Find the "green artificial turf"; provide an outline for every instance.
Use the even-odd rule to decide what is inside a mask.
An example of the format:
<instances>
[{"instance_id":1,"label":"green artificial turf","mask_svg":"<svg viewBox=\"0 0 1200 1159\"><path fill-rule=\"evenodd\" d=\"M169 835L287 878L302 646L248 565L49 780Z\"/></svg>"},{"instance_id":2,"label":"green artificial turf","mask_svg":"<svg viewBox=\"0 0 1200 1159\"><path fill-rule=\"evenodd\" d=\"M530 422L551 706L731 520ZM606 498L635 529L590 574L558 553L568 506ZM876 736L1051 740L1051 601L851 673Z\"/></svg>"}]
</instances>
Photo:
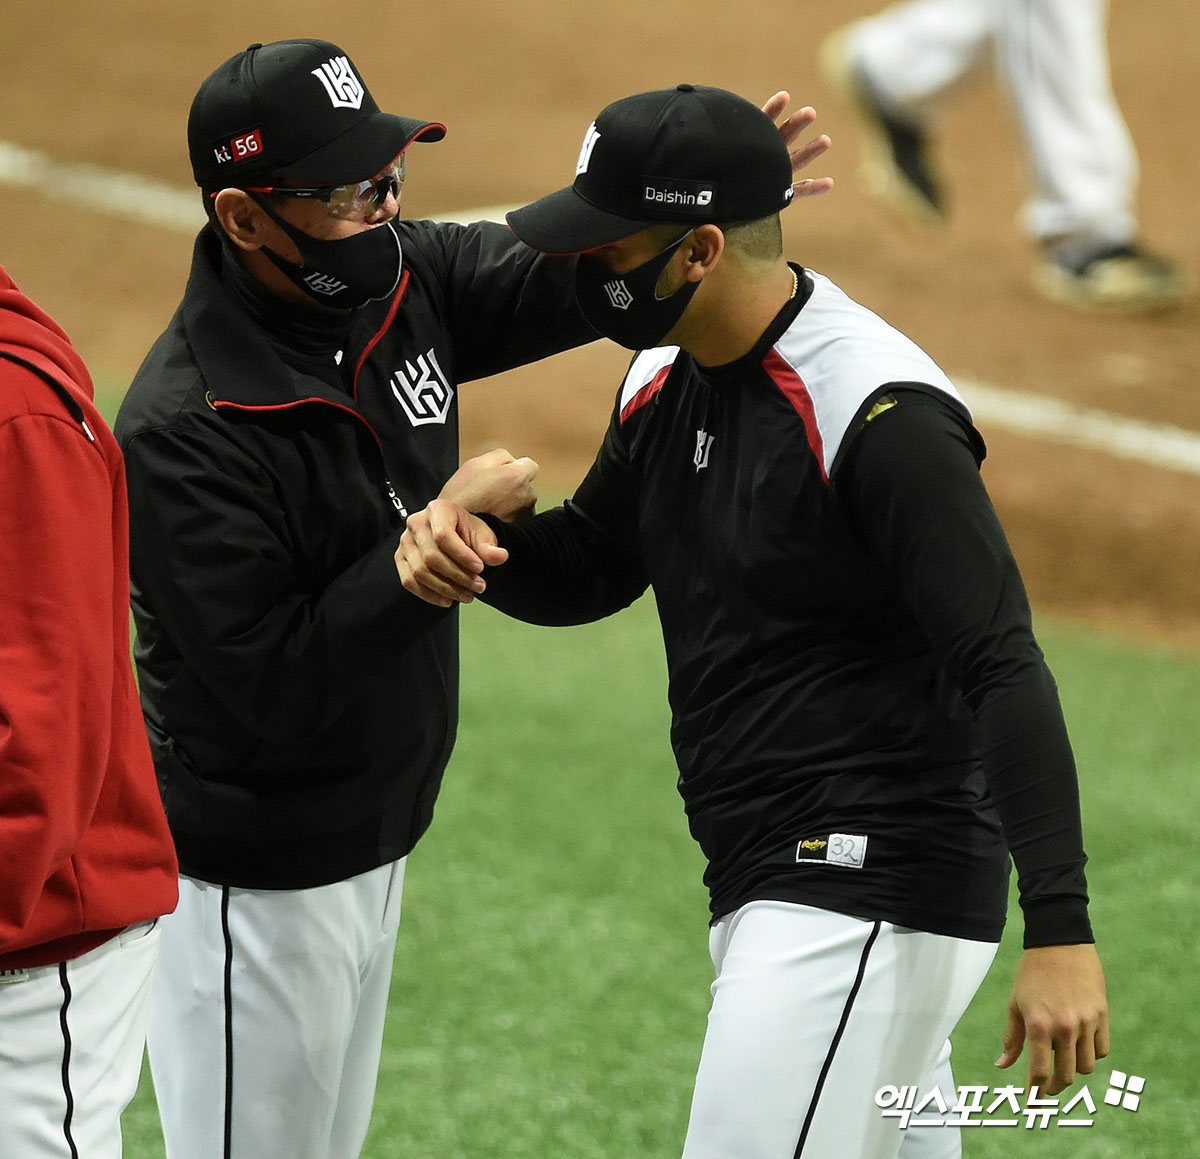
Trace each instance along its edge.
<instances>
[{"instance_id":1,"label":"green artificial turf","mask_svg":"<svg viewBox=\"0 0 1200 1159\"><path fill-rule=\"evenodd\" d=\"M660 1159L679 1155L708 1002L707 911L700 856L687 835L667 735L664 664L653 604L647 599L602 625L556 630L519 626L479 604L464 610L461 734L431 831L411 856L376 1108L365 1155L371 1158ZM1041 627L1042 641L1059 683L1080 766L1095 927L1110 986L1114 1051L1087 1083L1098 1108L1091 1128L976 1129L964 1134L965 1156L1181 1156L1193 1153L1200 1120L1192 1094L1200 996L1192 978L1200 948L1200 879L1191 838L1200 810L1194 755L1200 750L1200 664L1054 625ZM1023 1085L1023 1061L1007 1073L994 1070L1021 924L1016 911L998 961L955 1035L956 1079L961 1085ZM148 1077L126 1119L127 1155L155 1159L162 1153ZM1137 1113L1103 1104L1113 1068L1147 1080Z\"/></svg>"}]
</instances>

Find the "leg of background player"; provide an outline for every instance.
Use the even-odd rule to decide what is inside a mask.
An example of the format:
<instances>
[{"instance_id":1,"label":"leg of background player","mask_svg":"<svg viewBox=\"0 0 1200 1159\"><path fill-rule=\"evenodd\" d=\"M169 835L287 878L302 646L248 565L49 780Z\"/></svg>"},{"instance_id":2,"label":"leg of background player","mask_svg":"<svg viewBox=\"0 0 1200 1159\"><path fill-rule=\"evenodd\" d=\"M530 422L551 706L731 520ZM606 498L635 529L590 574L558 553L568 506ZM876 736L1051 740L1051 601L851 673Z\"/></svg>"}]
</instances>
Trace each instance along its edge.
<instances>
[{"instance_id":1,"label":"leg of background player","mask_svg":"<svg viewBox=\"0 0 1200 1159\"><path fill-rule=\"evenodd\" d=\"M1136 224L1133 208L1138 167L1132 141L1113 94L1109 72L1107 46L1107 6L1104 0L1012 0L1004 6L997 37L997 73L1005 79L1030 156L1034 194L1024 211L1024 224L1035 239L1084 234L1099 242L1125 243L1135 238Z\"/></svg>"},{"instance_id":2,"label":"leg of background player","mask_svg":"<svg viewBox=\"0 0 1200 1159\"><path fill-rule=\"evenodd\" d=\"M923 126L939 113L944 99L956 85L975 72L990 65L997 20L997 0L910 0L850 26L847 30L847 46L879 100L890 111Z\"/></svg>"},{"instance_id":3,"label":"leg of background player","mask_svg":"<svg viewBox=\"0 0 1200 1159\"><path fill-rule=\"evenodd\" d=\"M151 922L130 929L91 952L69 962L28 971L28 979L0 986L0 1154L24 1159L119 1159L121 1152L120 1116L136 1091L141 1070L151 983L159 946L159 930Z\"/></svg>"},{"instance_id":4,"label":"leg of background player","mask_svg":"<svg viewBox=\"0 0 1200 1159\"><path fill-rule=\"evenodd\" d=\"M1134 313L1174 307L1192 292L1195 279L1179 264L1147 250L1139 240L1135 209L1138 158L1112 90L1107 49L1107 0L910 0L833 33L819 53L826 78L857 115L864 156L858 175L861 186L903 222L928 227L947 218L946 198L928 139L941 105L959 79L990 63L1014 104L1033 191L1022 212L1022 227L1042 248L1034 273L1035 288L1052 301L1082 308Z\"/></svg>"},{"instance_id":5,"label":"leg of background player","mask_svg":"<svg viewBox=\"0 0 1200 1159\"><path fill-rule=\"evenodd\" d=\"M928 139L944 103L957 84L991 61L998 0L911 0L834 32L822 45L819 56L826 81L836 90L858 121L862 158L857 175L860 186L903 222L923 228L943 222L947 215L946 195Z\"/></svg>"},{"instance_id":6,"label":"leg of background player","mask_svg":"<svg viewBox=\"0 0 1200 1159\"><path fill-rule=\"evenodd\" d=\"M1136 152L1112 91L1107 48L1107 0L1008 0L997 38L998 72L1006 78L1030 159L1034 194L1023 209L1023 226L1041 246L1042 258L1034 272L1035 287L1050 300L1079 307L1135 313L1172 307L1191 294L1194 278L1178 264L1146 249L1139 241L1134 205L1138 173Z\"/></svg>"},{"instance_id":7,"label":"leg of background player","mask_svg":"<svg viewBox=\"0 0 1200 1159\"><path fill-rule=\"evenodd\" d=\"M169 1159L213 1159L227 1154L262 1159L357 1159L365 1135L374 1095L388 986L398 925L404 861L331 885L299 891L250 891L181 879L181 905L164 925L163 963L154 995L149 1034L150 1057Z\"/></svg>"},{"instance_id":8,"label":"leg of background player","mask_svg":"<svg viewBox=\"0 0 1200 1159\"><path fill-rule=\"evenodd\" d=\"M836 1155L844 1159L895 1159L904 1137L895 1120L885 1118L873 1100L879 1087L929 1084L949 1033L971 999L994 957L996 945L943 937L786 903L754 902L714 925L711 939L717 974L705 1043L698 1072L684 1159L785 1159Z\"/></svg>"}]
</instances>

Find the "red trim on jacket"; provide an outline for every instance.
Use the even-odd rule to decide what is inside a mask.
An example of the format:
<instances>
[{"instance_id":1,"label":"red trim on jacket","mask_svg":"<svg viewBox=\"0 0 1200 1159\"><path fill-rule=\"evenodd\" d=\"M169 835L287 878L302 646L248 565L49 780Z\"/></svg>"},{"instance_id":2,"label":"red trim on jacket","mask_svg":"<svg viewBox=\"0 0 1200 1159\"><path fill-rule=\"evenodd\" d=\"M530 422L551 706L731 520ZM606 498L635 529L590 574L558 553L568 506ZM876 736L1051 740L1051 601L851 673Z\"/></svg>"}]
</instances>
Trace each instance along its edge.
<instances>
[{"instance_id":1,"label":"red trim on jacket","mask_svg":"<svg viewBox=\"0 0 1200 1159\"><path fill-rule=\"evenodd\" d=\"M271 412L292 409L302 405L315 404L326 405L350 415L362 423L371 434L382 451L382 441L372 425L363 414L353 408L319 396L311 396L283 403L271 404L246 404L222 400L211 400L210 404L215 411L224 408L250 412Z\"/></svg>"},{"instance_id":2,"label":"red trim on jacket","mask_svg":"<svg viewBox=\"0 0 1200 1159\"><path fill-rule=\"evenodd\" d=\"M352 394L357 402L358 396L358 378L361 370L371 352L391 326L407 288L411 272L405 269L398 288L391 303L387 314L383 323L364 348L355 366L352 381Z\"/></svg>"}]
</instances>

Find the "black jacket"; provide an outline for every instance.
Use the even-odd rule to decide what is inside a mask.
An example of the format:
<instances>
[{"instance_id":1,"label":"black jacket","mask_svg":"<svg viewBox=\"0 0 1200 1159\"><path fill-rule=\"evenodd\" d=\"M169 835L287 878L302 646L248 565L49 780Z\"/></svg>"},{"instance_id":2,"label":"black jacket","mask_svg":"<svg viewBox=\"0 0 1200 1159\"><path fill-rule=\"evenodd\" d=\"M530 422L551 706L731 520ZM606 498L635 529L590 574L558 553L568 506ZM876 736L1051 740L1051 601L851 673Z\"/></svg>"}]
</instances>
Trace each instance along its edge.
<instances>
[{"instance_id":1,"label":"black jacket","mask_svg":"<svg viewBox=\"0 0 1200 1159\"><path fill-rule=\"evenodd\" d=\"M274 301L231 264L211 228L201 231L182 305L139 369L114 427L126 457L130 494L133 594L142 700L164 800L185 875L251 888L304 888L347 878L407 854L427 827L455 734L458 678L456 618L405 593L392 560L407 514L428 502L458 465L456 386L594 338L574 308L571 262L539 258L501 226L399 222L406 271L392 300L368 304L343 323Z\"/></svg>"}]
</instances>

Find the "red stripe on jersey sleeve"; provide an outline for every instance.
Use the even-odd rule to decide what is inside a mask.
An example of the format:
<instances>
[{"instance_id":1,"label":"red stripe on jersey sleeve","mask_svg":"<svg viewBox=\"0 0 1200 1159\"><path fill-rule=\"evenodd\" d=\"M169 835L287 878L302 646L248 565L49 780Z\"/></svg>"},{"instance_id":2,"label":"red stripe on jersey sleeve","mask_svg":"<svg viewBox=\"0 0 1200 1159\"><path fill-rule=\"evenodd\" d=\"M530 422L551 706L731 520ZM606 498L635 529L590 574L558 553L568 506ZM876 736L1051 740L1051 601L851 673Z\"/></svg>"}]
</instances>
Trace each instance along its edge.
<instances>
[{"instance_id":1,"label":"red stripe on jersey sleeve","mask_svg":"<svg viewBox=\"0 0 1200 1159\"><path fill-rule=\"evenodd\" d=\"M823 481L829 483L825 465L823 444L816 416L815 407L807 386L798 373L776 350L772 349L763 360L764 369L775 384L788 399L804 424L808 443L818 463Z\"/></svg>"},{"instance_id":2,"label":"red stripe on jersey sleeve","mask_svg":"<svg viewBox=\"0 0 1200 1159\"><path fill-rule=\"evenodd\" d=\"M620 420L622 424L634 413L643 406L660 390L672 368L673 364L669 364L659 370L649 383L639 389L622 409L620 415Z\"/></svg>"}]
</instances>

